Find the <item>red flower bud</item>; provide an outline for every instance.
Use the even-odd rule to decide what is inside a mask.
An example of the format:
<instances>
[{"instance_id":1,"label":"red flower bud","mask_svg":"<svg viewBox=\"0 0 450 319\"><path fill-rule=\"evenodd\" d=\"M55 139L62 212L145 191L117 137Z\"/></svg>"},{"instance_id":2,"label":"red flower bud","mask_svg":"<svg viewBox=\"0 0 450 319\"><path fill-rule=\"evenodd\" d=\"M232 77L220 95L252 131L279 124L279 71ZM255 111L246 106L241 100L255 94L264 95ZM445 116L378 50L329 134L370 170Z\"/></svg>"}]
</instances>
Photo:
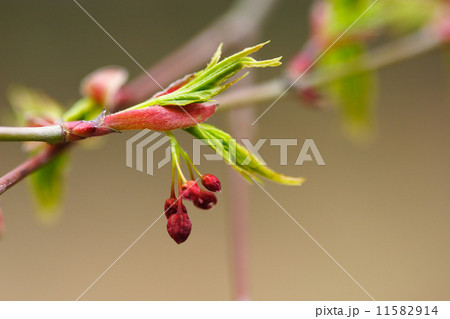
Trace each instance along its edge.
<instances>
[{"instance_id":1,"label":"red flower bud","mask_svg":"<svg viewBox=\"0 0 450 319\"><path fill-rule=\"evenodd\" d=\"M128 72L124 68L116 66L109 66L97 70L91 73L84 78L81 83L80 88L82 95L89 97L96 101L98 104L103 105L110 106L115 95L120 88L128 79Z\"/></svg>"},{"instance_id":2,"label":"red flower bud","mask_svg":"<svg viewBox=\"0 0 450 319\"><path fill-rule=\"evenodd\" d=\"M216 108L216 104L206 103L199 103L183 106L172 105L162 106L157 105L147 107L140 109L136 109L126 110L108 115L104 119L102 125L109 128L120 131L127 130L131 130L148 129L156 131L165 131L191 127L204 121L214 114Z\"/></svg>"},{"instance_id":3,"label":"red flower bud","mask_svg":"<svg viewBox=\"0 0 450 319\"><path fill-rule=\"evenodd\" d=\"M196 207L207 210L208 209L212 208L217 203L217 199L215 195L211 192L205 191L202 190L199 197L196 198L193 202Z\"/></svg>"},{"instance_id":4,"label":"red flower bud","mask_svg":"<svg viewBox=\"0 0 450 319\"><path fill-rule=\"evenodd\" d=\"M444 41L449 42L450 42L450 19L442 19L442 20L438 25L438 29L437 31ZM450 15L450 6L448 10L448 11Z\"/></svg>"},{"instance_id":5,"label":"red flower bud","mask_svg":"<svg viewBox=\"0 0 450 319\"><path fill-rule=\"evenodd\" d=\"M178 212L178 213L171 215L168 220L167 225L167 230L170 236L174 239L177 244L179 244L183 242L187 239L190 234L192 226L191 222L187 214L188 213Z\"/></svg>"},{"instance_id":6,"label":"red flower bud","mask_svg":"<svg viewBox=\"0 0 450 319\"><path fill-rule=\"evenodd\" d=\"M177 202L177 198L170 198L165 201L164 209L166 217L168 218L172 215L178 212L179 208L179 204ZM183 213L187 213L187 210L185 206L181 202L182 211Z\"/></svg>"},{"instance_id":7,"label":"red flower bud","mask_svg":"<svg viewBox=\"0 0 450 319\"><path fill-rule=\"evenodd\" d=\"M203 186L208 190L213 192L217 192L221 191L221 184L219 179L215 176L211 174L206 174L202 176L201 181Z\"/></svg>"},{"instance_id":8,"label":"red flower bud","mask_svg":"<svg viewBox=\"0 0 450 319\"><path fill-rule=\"evenodd\" d=\"M62 126L64 130L65 138L65 142L70 142L75 141L89 137L106 135L107 134L114 132L114 130L110 128L99 125L96 120L91 121L75 121L63 123Z\"/></svg>"},{"instance_id":9,"label":"red flower bud","mask_svg":"<svg viewBox=\"0 0 450 319\"><path fill-rule=\"evenodd\" d=\"M329 18L330 4L323 1L317 1L313 3L310 11L309 24L310 22L311 35L317 37L324 33L324 29L328 28L329 22Z\"/></svg>"},{"instance_id":10,"label":"red flower bud","mask_svg":"<svg viewBox=\"0 0 450 319\"><path fill-rule=\"evenodd\" d=\"M191 180L186 182L181 186L180 195L183 199L185 199L193 201L200 196L201 191L198 185L194 180Z\"/></svg>"},{"instance_id":11,"label":"red flower bud","mask_svg":"<svg viewBox=\"0 0 450 319\"><path fill-rule=\"evenodd\" d=\"M319 91L315 88L311 87L306 87L299 90L299 94L307 106L314 108L319 109L324 107L324 101L323 97Z\"/></svg>"}]
</instances>

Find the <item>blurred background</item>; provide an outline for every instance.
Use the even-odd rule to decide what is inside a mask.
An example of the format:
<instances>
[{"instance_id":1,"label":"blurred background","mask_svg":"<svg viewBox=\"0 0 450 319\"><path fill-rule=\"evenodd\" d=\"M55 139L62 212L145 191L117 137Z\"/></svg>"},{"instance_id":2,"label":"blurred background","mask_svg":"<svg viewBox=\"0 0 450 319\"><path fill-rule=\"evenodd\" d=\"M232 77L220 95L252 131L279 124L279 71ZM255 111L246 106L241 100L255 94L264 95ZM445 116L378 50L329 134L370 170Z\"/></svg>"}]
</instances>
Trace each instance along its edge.
<instances>
[{"instance_id":1,"label":"blurred background","mask_svg":"<svg viewBox=\"0 0 450 319\"><path fill-rule=\"evenodd\" d=\"M258 122L257 138L297 138L301 143L290 151L287 166L279 166L279 152L273 148L263 147L260 155L275 169L289 175L307 177L307 182L302 187L289 187L266 182L265 189L352 275L376 300L448 300L450 296L449 180L450 174L448 71L442 50L436 50L425 55L399 63L380 72L376 105L378 126L375 139L365 146L354 144L342 134L338 118L333 110L321 111L303 107L294 96L283 98ZM26 183L20 183L0 198L7 230L0 241L0 300L75 300L163 211L163 203L169 194L170 166L164 167L152 177L125 166L125 142L135 131L104 137L100 148L92 149L77 147L73 149L63 214L54 225L41 224L36 217ZM1 0L0 5L0 31L2 42L0 58L0 113L2 125L9 119L6 89L13 83L40 89L67 106L79 98L78 86L81 78L98 67L114 64L126 67L133 78L142 71L71 1L23 1ZM103 300L227 300L233 298L230 262L230 223L226 195L233 186L225 179L227 167L224 163L202 161L201 170L221 177L223 190L214 209L205 212L188 207L194 228L190 237L183 245L176 245L167 234L164 218L160 219L86 294L82 299ZM251 297L256 300L368 300L367 295L255 184L251 187L250 268ZM119 1L79 1L141 65L150 66L196 34L228 9L230 1ZM259 40L272 40L257 56L264 58L282 55L286 62L298 51L308 36L308 11L311 1L284 0L278 3L264 23ZM0 171L2 175L26 158L20 143L1 143L0 148ZM327 165L322 167L308 161L302 166L294 166L302 141L307 138L313 138ZM281 74L282 68L252 71L257 82ZM218 113L209 122L228 131L227 113ZM190 149L191 137L179 132L180 143ZM271 103L264 103L255 112L259 114Z\"/></svg>"}]
</instances>

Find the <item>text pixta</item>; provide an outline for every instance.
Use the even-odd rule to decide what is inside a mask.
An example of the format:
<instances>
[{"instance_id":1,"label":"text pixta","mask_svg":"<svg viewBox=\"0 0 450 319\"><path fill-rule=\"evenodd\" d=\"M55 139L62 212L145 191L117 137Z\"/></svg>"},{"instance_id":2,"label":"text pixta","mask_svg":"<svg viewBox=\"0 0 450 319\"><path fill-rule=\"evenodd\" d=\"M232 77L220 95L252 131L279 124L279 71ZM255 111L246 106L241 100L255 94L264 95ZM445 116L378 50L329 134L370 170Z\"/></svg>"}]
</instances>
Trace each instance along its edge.
<instances>
[{"instance_id":1,"label":"text pixta","mask_svg":"<svg viewBox=\"0 0 450 319\"><path fill-rule=\"evenodd\" d=\"M349 306L347 310L347 308L337 307L324 307L316 308L315 311L315 315L316 317L327 316L337 316L354 317L359 315L359 308Z\"/></svg>"}]
</instances>

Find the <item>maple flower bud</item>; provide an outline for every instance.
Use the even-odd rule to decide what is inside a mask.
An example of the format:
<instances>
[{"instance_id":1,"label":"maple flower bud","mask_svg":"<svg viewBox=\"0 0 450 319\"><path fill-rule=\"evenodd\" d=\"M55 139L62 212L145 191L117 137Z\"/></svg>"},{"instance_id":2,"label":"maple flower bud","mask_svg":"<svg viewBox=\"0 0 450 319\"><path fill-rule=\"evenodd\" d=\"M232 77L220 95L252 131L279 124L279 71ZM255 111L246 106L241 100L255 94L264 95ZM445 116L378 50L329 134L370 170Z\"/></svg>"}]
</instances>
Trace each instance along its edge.
<instances>
[{"instance_id":1,"label":"maple flower bud","mask_svg":"<svg viewBox=\"0 0 450 319\"><path fill-rule=\"evenodd\" d=\"M176 198L170 198L166 200L164 206L164 211L167 219L168 218L177 212Z\"/></svg>"},{"instance_id":2,"label":"maple flower bud","mask_svg":"<svg viewBox=\"0 0 450 319\"><path fill-rule=\"evenodd\" d=\"M68 122L61 124L64 134L64 142L71 142L90 137L99 136L105 135L116 131L112 129L107 127L102 126L95 120L91 121L76 121Z\"/></svg>"},{"instance_id":3,"label":"maple flower bud","mask_svg":"<svg viewBox=\"0 0 450 319\"><path fill-rule=\"evenodd\" d=\"M202 185L208 190L213 192L217 192L221 191L221 184L219 179L215 176L211 174L206 174L202 176L201 181Z\"/></svg>"},{"instance_id":4,"label":"maple flower bud","mask_svg":"<svg viewBox=\"0 0 450 319\"><path fill-rule=\"evenodd\" d=\"M128 72L124 68L116 66L110 66L108 67L101 68L86 76L82 81L80 86L80 90L83 95L91 98L101 105L109 106L112 104L114 96L122 86L128 80Z\"/></svg>"},{"instance_id":5,"label":"maple flower bud","mask_svg":"<svg viewBox=\"0 0 450 319\"><path fill-rule=\"evenodd\" d=\"M167 230L170 236L174 239L177 244L184 242L189 236L191 231L192 225L187 213L182 212L178 212L170 216L167 223Z\"/></svg>"},{"instance_id":6,"label":"maple flower bud","mask_svg":"<svg viewBox=\"0 0 450 319\"><path fill-rule=\"evenodd\" d=\"M103 119L102 126L110 128L118 131L129 130L148 129L156 131L166 131L190 127L195 125L204 121L213 115L216 109L216 104L212 103L195 103L184 106L172 105L162 106L156 105L143 108L126 110L108 115Z\"/></svg>"},{"instance_id":7,"label":"maple flower bud","mask_svg":"<svg viewBox=\"0 0 450 319\"><path fill-rule=\"evenodd\" d=\"M169 217L177 212L179 208L179 204L177 202L177 198L170 198L165 201L164 209L166 217L169 218ZM183 213L187 213L187 210L185 206L181 202L182 211Z\"/></svg>"},{"instance_id":8,"label":"maple flower bud","mask_svg":"<svg viewBox=\"0 0 450 319\"><path fill-rule=\"evenodd\" d=\"M441 36L442 40L446 42L450 42L450 19L441 19L443 20L438 23L438 27L437 31L440 36ZM450 15L450 5L448 11Z\"/></svg>"},{"instance_id":9,"label":"maple flower bud","mask_svg":"<svg viewBox=\"0 0 450 319\"><path fill-rule=\"evenodd\" d=\"M182 198L185 199L193 201L200 196L201 191L198 185L194 180L190 180L190 181L185 182L181 187L180 193Z\"/></svg>"},{"instance_id":10,"label":"maple flower bud","mask_svg":"<svg viewBox=\"0 0 450 319\"><path fill-rule=\"evenodd\" d=\"M197 197L193 202L196 207L207 210L208 209L212 208L217 203L217 199L215 195L211 192L201 190L200 196Z\"/></svg>"}]
</instances>

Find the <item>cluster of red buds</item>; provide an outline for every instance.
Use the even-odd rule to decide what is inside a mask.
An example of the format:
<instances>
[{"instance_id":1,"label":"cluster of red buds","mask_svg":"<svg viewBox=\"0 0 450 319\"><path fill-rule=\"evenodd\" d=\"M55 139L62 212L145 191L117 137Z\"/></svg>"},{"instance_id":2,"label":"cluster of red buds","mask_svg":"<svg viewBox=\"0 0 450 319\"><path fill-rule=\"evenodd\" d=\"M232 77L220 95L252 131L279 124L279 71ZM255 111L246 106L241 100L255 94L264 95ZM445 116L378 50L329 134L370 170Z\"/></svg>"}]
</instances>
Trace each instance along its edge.
<instances>
[{"instance_id":1,"label":"cluster of red buds","mask_svg":"<svg viewBox=\"0 0 450 319\"><path fill-rule=\"evenodd\" d=\"M209 174L201 175L201 180L202 184L207 190L201 189L195 180L184 181L182 184L180 179L178 197L175 196L174 187L172 182L171 197L165 201L164 209L167 220L167 230L170 236L174 239L177 244L184 242L189 236L192 228L192 224L190 220L185 206L182 201L183 199L191 201L198 208L207 210L213 207L217 202L217 198L213 192L219 192L221 189L221 185L219 180L216 176Z\"/></svg>"},{"instance_id":2,"label":"cluster of red buds","mask_svg":"<svg viewBox=\"0 0 450 319\"><path fill-rule=\"evenodd\" d=\"M184 242L189 236L192 228L192 224L189 218L187 210L182 200L190 201L198 208L206 210L210 209L217 204L217 198L213 192L221 192L221 185L220 181L216 176L209 174L201 174L188 155L180 146L172 133L166 132L170 140L172 153L172 167L171 188L170 197L165 201L164 208L167 219L167 230L170 236L174 239L177 244ZM180 158L183 158L188 168L190 177L189 181L184 175L180 163ZM202 186L206 189L201 189L197 182L200 178ZM178 184L178 197L175 193L175 185ZM194 171L200 177L195 179Z\"/></svg>"}]
</instances>

